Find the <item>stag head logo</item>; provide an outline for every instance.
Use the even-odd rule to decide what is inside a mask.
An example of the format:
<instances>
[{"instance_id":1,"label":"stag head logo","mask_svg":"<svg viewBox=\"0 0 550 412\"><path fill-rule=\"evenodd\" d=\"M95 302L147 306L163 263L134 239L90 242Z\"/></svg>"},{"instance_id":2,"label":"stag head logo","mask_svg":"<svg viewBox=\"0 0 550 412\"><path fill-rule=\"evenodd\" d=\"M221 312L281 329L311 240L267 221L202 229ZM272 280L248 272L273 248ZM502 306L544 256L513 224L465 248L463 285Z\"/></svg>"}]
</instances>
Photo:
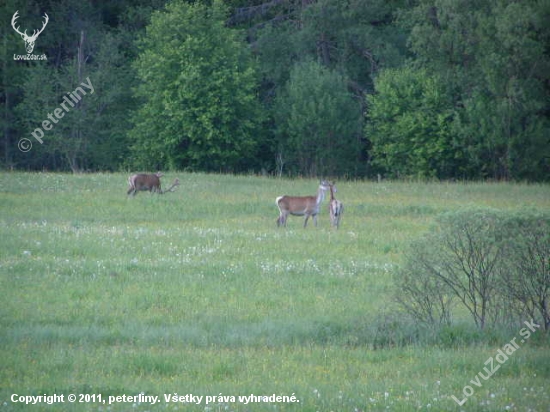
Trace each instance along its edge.
<instances>
[{"instance_id":1,"label":"stag head logo","mask_svg":"<svg viewBox=\"0 0 550 412\"><path fill-rule=\"evenodd\" d=\"M16 25L16 21L18 17L18 10L13 15L11 23L13 28L23 39L25 43L25 47L28 54L32 54L35 44L36 40L46 26L49 20L48 14L44 13L44 20L42 28L39 30L34 30L32 35L30 36L27 35L27 29L22 33Z\"/></svg>"}]
</instances>

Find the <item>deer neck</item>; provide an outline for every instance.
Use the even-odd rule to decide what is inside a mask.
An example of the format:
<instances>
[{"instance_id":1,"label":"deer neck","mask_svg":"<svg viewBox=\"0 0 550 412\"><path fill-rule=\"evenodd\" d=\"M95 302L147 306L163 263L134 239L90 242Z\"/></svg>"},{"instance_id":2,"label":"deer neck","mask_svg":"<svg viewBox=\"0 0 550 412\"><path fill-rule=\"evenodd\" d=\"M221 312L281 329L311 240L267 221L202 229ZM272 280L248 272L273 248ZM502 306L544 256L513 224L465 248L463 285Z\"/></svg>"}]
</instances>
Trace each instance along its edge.
<instances>
[{"instance_id":1,"label":"deer neck","mask_svg":"<svg viewBox=\"0 0 550 412\"><path fill-rule=\"evenodd\" d=\"M323 201L325 197L325 190L319 188L316 201L316 205L319 206Z\"/></svg>"}]
</instances>

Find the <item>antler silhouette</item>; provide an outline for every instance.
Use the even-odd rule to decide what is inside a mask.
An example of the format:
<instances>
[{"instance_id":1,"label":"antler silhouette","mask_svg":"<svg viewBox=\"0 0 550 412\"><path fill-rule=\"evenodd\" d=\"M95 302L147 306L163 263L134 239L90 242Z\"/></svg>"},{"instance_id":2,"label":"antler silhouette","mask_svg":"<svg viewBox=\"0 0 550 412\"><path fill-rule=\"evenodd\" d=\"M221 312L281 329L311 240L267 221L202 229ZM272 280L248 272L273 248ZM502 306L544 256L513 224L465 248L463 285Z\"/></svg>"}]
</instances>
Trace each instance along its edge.
<instances>
[{"instance_id":1,"label":"antler silhouette","mask_svg":"<svg viewBox=\"0 0 550 412\"><path fill-rule=\"evenodd\" d=\"M22 33L17 26L16 28L16 21L19 17L18 15L18 11L16 11L12 18L11 24L14 30L19 34L20 34L25 42L25 46L28 53L32 53L37 38L44 29L48 23L49 19L48 15L44 12L45 19L43 23L42 28L38 30L34 30L32 35L28 36L26 33L27 29Z\"/></svg>"}]
</instances>

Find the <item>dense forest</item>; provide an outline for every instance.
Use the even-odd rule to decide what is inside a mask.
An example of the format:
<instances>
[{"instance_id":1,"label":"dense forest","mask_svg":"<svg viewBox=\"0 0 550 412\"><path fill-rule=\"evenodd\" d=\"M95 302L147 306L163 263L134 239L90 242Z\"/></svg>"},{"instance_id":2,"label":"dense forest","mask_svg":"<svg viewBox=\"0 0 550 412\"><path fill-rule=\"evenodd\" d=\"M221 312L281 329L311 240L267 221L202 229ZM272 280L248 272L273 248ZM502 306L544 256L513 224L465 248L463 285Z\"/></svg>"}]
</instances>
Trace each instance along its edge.
<instances>
[{"instance_id":1,"label":"dense forest","mask_svg":"<svg viewBox=\"0 0 550 412\"><path fill-rule=\"evenodd\" d=\"M0 7L2 37L0 71L2 111L1 169L73 171L178 170L305 176L518 180L541 181L550 179L550 0L178 0L97 1L69 0L29 1L5 0ZM41 30L31 53L21 37Z\"/></svg>"}]
</instances>

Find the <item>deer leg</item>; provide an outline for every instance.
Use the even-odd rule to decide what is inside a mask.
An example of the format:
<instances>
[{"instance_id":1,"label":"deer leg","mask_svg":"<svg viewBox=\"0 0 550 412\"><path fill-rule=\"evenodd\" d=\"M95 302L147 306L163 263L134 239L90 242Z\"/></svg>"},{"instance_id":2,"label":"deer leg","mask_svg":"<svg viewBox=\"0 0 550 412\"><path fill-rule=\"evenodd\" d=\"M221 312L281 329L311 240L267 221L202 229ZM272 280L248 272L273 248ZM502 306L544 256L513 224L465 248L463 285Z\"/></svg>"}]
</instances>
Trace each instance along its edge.
<instances>
[{"instance_id":1,"label":"deer leg","mask_svg":"<svg viewBox=\"0 0 550 412\"><path fill-rule=\"evenodd\" d=\"M286 215L284 213L280 213L280 215L278 219L277 220L277 226L279 227L281 226L286 227Z\"/></svg>"}]
</instances>

